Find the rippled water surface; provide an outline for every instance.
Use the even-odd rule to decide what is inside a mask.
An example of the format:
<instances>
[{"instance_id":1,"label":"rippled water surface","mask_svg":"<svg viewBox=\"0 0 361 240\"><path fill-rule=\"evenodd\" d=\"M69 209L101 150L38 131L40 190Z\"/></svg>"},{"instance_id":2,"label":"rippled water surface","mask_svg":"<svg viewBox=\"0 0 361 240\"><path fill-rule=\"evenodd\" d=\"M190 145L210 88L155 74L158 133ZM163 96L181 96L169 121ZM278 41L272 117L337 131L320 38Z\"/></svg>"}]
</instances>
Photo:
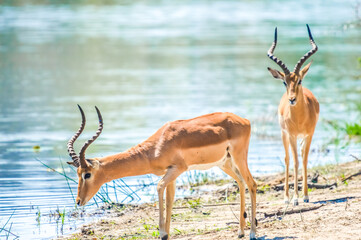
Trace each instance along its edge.
<instances>
[{"instance_id":1,"label":"rippled water surface","mask_svg":"<svg viewBox=\"0 0 361 240\"><path fill-rule=\"evenodd\" d=\"M75 179L75 172L64 165L69 160L65 144L80 125L80 115L75 104L80 104L86 112L87 127L75 146L77 150L96 131L97 121L94 105L98 106L102 112L105 125L102 135L87 151L87 157L103 156L122 151L146 139L167 121L189 118L214 111L231 111L252 121L252 137L249 152L249 166L254 175L283 170L283 152L277 120L277 105L284 91L282 83L273 79L265 67L278 67L265 56L272 42L274 27L278 25L279 39L276 54L292 68L301 56L310 49L305 23L310 23L319 50L312 58L314 62L303 84L317 96L321 106L321 113L311 150L309 166L350 160L349 153L359 153L360 149L352 145L336 159L333 145L323 148L334 134L327 127L326 120L355 121L358 116L353 109L360 100L361 87L357 59L361 54L361 30L348 24L355 19L353 1L243 1L133 1L102 4L49 4L15 1L13 5L1 5L0 10L0 228L14 214L7 226L12 222L11 231L22 239L52 238L72 231L88 218L71 218L67 214L63 227L60 219L47 217L50 212L69 210L75 205L65 177L46 169L38 160L61 172L63 163L66 174ZM149 201L154 198L154 185L139 191L133 200L118 192L118 201L131 202ZM142 188L142 183L150 183L157 180L155 175L123 179L134 190ZM179 185L195 175L191 173L179 179ZM74 195L77 184L69 182ZM224 177L219 171L208 173ZM8 235L2 231L0 238ZM33 148L40 145L40 151Z\"/></svg>"}]
</instances>

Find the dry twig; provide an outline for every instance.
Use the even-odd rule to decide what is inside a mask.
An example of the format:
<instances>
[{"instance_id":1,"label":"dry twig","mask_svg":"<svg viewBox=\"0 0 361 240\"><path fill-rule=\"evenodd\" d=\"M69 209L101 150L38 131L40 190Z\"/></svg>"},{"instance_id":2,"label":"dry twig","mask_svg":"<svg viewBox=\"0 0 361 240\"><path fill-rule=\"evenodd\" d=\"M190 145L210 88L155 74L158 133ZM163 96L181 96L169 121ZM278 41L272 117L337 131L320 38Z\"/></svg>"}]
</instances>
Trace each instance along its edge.
<instances>
[{"instance_id":1,"label":"dry twig","mask_svg":"<svg viewBox=\"0 0 361 240\"><path fill-rule=\"evenodd\" d=\"M278 211L270 213L264 213L264 218L267 218L275 216L287 215L296 213L300 213L314 210L318 209L324 206L324 204L321 204L321 205L310 207L303 208L299 209L292 209L284 212L282 211Z\"/></svg>"},{"instance_id":2,"label":"dry twig","mask_svg":"<svg viewBox=\"0 0 361 240\"><path fill-rule=\"evenodd\" d=\"M308 186L308 188L325 189L328 188L337 187L337 183L335 182L332 184L313 184L309 183ZM281 191L284 190L284 184L280 184L280 185L273 186L272 188L277 191ZM294 186L294 183L290 183L289 186L291 188L295 187ZM302 185L298 185L298 189L300 190L302 189Z\"/></svg>"},{"instance_id":3,"label":"dry twig","mask_svg":"<svg viewBox=\"0 0 361 240\"><path fill-rule=\"evenodd\" d=\"M350 175L342 180L342 182L345 182L353 177L360 175L361 175L361 171L358 172L354 174Z\"/></svg>"}]
</instances>

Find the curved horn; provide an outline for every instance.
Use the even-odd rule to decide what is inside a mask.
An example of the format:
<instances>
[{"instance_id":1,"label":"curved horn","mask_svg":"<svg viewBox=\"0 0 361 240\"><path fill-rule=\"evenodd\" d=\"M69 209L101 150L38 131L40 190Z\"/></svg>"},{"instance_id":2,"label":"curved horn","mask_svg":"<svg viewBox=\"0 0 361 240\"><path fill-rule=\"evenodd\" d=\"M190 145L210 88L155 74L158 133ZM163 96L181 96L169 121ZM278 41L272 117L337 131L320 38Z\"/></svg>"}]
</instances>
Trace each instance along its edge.
<instances>
[{"instance_id":1,"label":"curved horn","mask_svg":"<svg viewBox=\"0 0 361 240\"><path fill-rule=\"evenodd\" d=\"M294 72L298 75L301 67L309 57L311 57L318 49L317 45L316 45L312 36L312 34L308 24L306 24L310 41L311 46L312 44L312 49L308 52L299 60L294 69Z\"/></svg>"},{"instance_id":2,"label":"curved horn","mask_svg":"<svg viewBox=\"0 0 361 240\"><path fill-rule=\"evenodd\" d=\"M81 107L78 105L82 118L82 122L79 129L72 138L68 141L67 145L69 156L72 158L73 162L66 162L69 164L79 167L80 163L79 162L79 158L75 152L74 149L73 145L76 140L80 135L84 129L86 121L85 115Z\"/></svg>"},{"instance_id":3,"label":"curved horn","mask_svg":"<svg viewBox=\"0 0 361 240\"><path fill-rule=\"evenodd\" d=\"M268 57L280 66L285 74L288 75L290 72L284 63L275 56L273 54L274 49L276 48L277 42L277 27L275 28L274 41L271 46L269 50L268 51Z\"/></svg>"},{"instance_id":4,"label":"curved horn","mask_svg":"<svg viewBox=\"0 0 361 240\"><path fill-rule=\"evenodd\" d=\"M97 131L95 135L84 144L79 154L80 162L82 168L84 168L88 166L88 165L85 159L85 152L87 148L88 148L90 144L96 140L101 133L103 128L103 121L102 116L98 108L95 106L97 113L99 121L99 126Z\"/></svg>"}]
</instances>

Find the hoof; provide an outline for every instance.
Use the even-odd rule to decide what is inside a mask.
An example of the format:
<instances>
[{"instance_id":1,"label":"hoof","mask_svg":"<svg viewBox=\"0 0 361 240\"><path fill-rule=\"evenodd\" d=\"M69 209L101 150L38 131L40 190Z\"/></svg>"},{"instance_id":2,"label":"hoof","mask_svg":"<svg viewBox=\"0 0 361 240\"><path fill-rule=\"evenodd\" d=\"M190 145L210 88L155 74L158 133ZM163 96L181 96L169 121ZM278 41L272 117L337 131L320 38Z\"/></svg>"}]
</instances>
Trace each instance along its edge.
<instances>
[{"instance_id":1,"label":"hoof","mask_svg":"<svg viewBox=\"0 0 361 240\"><path fill-rule=\"evenodd\" d=\"M251 233L250 236L250 240L256 240L257 239L255 233Z\"/></svg>"},{"instance_id":2,"label":"hoof","mask_svg":"<svg viewBox=\"0 0 361 240\"><path fill-rule=\"evenodd\" d=\"M161 237L161 240L168 240L168 235L164 235L166 236Z\"/></svg>"},{"instance_id":3,"label":"hoof","mask_svg":"<svg viewBox=\"0 0 361 240\"><path fill-rule=\"evenodd\" d=\"M294 199L293 205L296 206L298 206L298 199Z\"/></svg>"},{"instance_id":4,"label":"hoof","mask_svg":"<svg viewBox=\"0 0 361 240\"><path fill-rule=\"evenodd\" d=\"M244 231L243 232L240 228L238 231L238 238L243 238L245 236Z\"/></svg>"},{"instance_id":5,"label":"hoof","mask_svg":"<svg viewBox=\"0 0 361 240\"><path fill-rule=\"evenodd\" d=\"M284 202L285 204L289 204L289 199L285 197L284 200Z\"/></svg>"},{"instance_id":6,"label":"hoof","mask_svg":"<svg viewBox=\"0 0 361 240\"><path fill-rule=\"evenodd\" d=\"M303 200L305 203L309 203L309 197L308 196L304 196Z\"/></svg>"}]
</instances>

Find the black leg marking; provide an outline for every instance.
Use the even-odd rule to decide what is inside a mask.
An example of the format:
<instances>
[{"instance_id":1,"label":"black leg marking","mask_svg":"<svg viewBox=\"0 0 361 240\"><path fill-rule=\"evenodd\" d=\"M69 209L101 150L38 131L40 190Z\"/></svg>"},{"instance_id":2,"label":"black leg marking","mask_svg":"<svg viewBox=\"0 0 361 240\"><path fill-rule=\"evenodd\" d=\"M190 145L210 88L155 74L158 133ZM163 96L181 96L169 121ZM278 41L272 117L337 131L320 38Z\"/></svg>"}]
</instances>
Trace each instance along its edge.
<instances>
[{"instance_id":1,"label":"black leg marking","mask_svg":"<svg viewBox=\"0 0 361 240\"><path fill-rule=\"evenodd\" d=\"M168 240L168 234L164 236L160 239L163 240Z\"/></svg>"},{"instance_id":2,"label":"black leg marking","mask_svg":"<svg viewBox=\"0 0 361 240\"><path fill-rule=\"evenodd\" d=\"M248 213L244 212L244 218L247 218L247 214Z\"/></svg>"}]
</instances>

